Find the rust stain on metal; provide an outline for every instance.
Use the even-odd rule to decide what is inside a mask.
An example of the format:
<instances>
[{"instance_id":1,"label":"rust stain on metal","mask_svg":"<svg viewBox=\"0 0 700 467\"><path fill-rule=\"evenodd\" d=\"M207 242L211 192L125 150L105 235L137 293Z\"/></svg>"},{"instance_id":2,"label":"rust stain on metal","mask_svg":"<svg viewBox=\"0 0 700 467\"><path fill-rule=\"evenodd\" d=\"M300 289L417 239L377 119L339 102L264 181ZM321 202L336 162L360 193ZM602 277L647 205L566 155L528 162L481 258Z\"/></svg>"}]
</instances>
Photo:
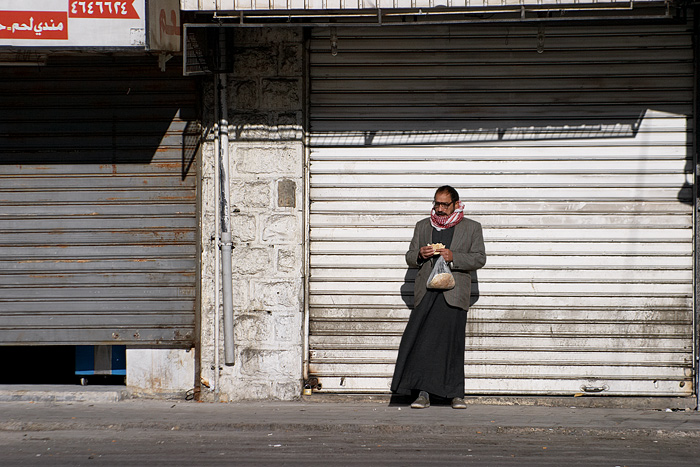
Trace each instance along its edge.
<instances>
[{"instance_id":1,"label":"rust stain on metal","mask_svg":"<svg viewBox=\"0 0 700 467\"><path fill-rule=\"evenodd\" d=\"M160 168L175 169L179 169L182 163L178 162L159 162L161 163L156 163L151 165Z\"/></svg>"},{"instance_id":2,"label":"rust stain on metal","mask_svg":"<svg viewBox=\"0 0 700 467\"><path fill-rule=\"evenodd\" d=\"M93 261L91 260L66 260L68 259L61 260L57 260L47 261L42 259L40 260L26 260L20 261L18 262L22 264L29 263L44 263L48 262L57 263L87 263Z\"/></svg>"},{"instance_id":3,"label":"rust stain on metal","mask_svg":"<svg viewBox=\"0 0 700 467\"><path fill-rule=\"evenodd\" d=\"M90 260L55 260L49 261L42 259L38 260L25 260L19 261L17 262L21 264L34 263L44 263L48 262L57 263L86 263L92 261Z\"/></svg>"}]
</instances>

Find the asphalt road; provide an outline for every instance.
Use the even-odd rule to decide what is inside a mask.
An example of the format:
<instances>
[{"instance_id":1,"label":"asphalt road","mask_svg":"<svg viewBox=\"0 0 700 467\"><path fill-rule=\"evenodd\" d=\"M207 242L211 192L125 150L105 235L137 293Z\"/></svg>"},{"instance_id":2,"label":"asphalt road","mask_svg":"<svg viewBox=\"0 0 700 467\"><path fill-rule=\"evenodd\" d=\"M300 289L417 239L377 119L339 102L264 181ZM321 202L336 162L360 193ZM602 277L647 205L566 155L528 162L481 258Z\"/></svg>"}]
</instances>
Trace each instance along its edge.
<instances>
[{"instance_id":1,"label":"asphalt road","mask_svg":"<svg viewBox=\"0 0 700 467\"><path fill-rule=\"evenodd\" d=\"M236 465L383 465L392 466L415 465L547 466L696 466L700 464L700 449L696 440L642 435L632 435L611 437L552 431L458 434L414 433L376 433L337 431L319 432L242 430L238 431L170 431L132 428L122 431L109 430L93 431L76 430L36 432L0 432L0 459L3 466L41 465L62 466L102 465L191 465L195 464Z\"/></svg>"},{"instance_id":2,"label":"asphalt road","mask_svg":"<svg viewBox=\"0 0 700 467\"><path fill-rule=\"evenodd\" d=\"M438 405L422 411L377 404L277 403L210 404L134 401L100 404L0 403L0 466L163 465L379 465L394 466L427 465L524 466L700 466L700 415L696 412L673 412L621 409L471 406L462 412Z\"/></svg>"}]
</instances>

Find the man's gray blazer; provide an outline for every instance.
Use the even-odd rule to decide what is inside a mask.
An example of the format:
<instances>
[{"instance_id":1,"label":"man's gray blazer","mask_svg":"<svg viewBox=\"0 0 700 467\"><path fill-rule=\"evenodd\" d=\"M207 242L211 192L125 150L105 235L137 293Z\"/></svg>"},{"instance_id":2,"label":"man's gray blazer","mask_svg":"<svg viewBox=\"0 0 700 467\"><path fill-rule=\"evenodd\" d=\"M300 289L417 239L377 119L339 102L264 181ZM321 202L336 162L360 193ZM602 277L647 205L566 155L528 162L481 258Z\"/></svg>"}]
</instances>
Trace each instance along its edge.
<instances>
[{"instance_id":1,"label":"man's gray blazer","mask_svg":"<svg viewBox=\"0 0 700 467\"><path fill-rule=\"evenodd\" d=\"M450 249L454 255L451 267L455 280L456 285L453 289L444 291L444 296L448 305L468 310L470 302L471 286L471 272L484 266L486 262L486 255L481 224L468 218L463 218L461 222L455 226ZM426 218L416 224L410 247L406 255L406 262L410 268L420 268L415 280L414 295L414 307L418 305L427 291L427 281L432 269L432 260L421 261L419 257L419 249L423 246L433 243L431 239L433 228L430 222L430 218Z\"/></svg>"}]
</instances>

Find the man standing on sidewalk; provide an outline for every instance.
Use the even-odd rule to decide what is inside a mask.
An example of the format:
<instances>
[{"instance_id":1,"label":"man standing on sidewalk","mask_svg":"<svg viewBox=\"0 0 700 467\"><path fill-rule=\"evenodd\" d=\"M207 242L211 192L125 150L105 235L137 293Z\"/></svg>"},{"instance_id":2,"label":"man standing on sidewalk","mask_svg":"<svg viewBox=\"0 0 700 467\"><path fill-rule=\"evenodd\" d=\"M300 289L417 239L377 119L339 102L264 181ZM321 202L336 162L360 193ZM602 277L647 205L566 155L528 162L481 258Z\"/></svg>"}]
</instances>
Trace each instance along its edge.
<instances>
[{"instance_id":1,"label":"man standing on sidewalk","mask_svg":"<svg viewBox=\"0 0 700 467\"><path fill-rule=\"evenodd\" d=\"M450 186L441 186L435 193L431 216L417 223L406 258L409 267L419 269L414 285L414 307L403 334L391 386L392 393L405 395L418 392L418 395L411 408L426 408L430 406L429 394L451 399L453 408L464 409L464 359L466 320L471 290L471 272L484 266L486 257L481 224L463 217L464 206L456 190ZM450 265L455 281L455 287L449 290L435 290L427 288L427 281L438 254ZM431 244L442 243L444 248L434 248Z\"/></svg>"}]
</instances>

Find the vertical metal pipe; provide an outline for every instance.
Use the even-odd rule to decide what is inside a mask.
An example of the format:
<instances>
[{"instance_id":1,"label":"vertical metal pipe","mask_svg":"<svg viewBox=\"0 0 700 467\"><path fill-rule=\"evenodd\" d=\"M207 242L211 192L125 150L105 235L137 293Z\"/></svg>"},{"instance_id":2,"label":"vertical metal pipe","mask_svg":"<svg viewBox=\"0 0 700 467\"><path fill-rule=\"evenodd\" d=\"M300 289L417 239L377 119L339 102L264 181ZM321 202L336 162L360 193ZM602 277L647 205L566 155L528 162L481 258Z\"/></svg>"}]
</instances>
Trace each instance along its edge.
<instances>
[{"instance_id":1,"label":"vertical metal pipe","mask_svg":"<svg viewBox=\"0 0 700 467\"><path fill-rule=\"evenodd\" d=\"M698 210L700 206L698 202L698 188L697 184L698 170L698 138L700 134L700 123L698 119L698 112L700 108L700 62L700 33L698 29L700 25L700 8L694 7L693 12L693 64L694 68L693 85L693 136L692 140L693 172L693 240L694 244L693 279L693 344L694 366L694 390L696 398L696 411L700 411L700 328L700 308L698 304L698 289L699 285L697 276L700 262L699 251L700 228L698 222Z\"/></svg>"},{"instance_id":2,"label":"vertical metal pipe","mask_svg":"<svg viewBox=\"0 0 700 467\"><path fill-rule=\"evenodd\" d=\"M310 338L309 280L310 276L310 176L310 133L308 125L309 119L310 95L310 74L309 53L310 41L307 36L304 40L304 71L305 80L304 87L305 91L304 100L304 115L302 132L303 136L304 152L304 168L303 166L304 190L303 221L303 249L304 253L303 264L304 283L303 322L302 375L304 382L309 378Z\"/></svg>"},{"instance_id":3,"label":"vertical metal pipe","mask_svg":"<svg viewBox=\"0 0 700 467\"><path fill-rule=\"evenodd\" d=\"M226 76L223 72L219 77L219 88L221 108L219 125L220 147L221 154L220 161L220 187L221 239L222 289L223 301L224 335L224 361L226 365L234 365L235 361L234 350L233 327L232 280L232 238L230 216L230 192L229 169L229 146L227 104L227 94L226 90L227 82Z\"/></svg>"},{"instance_id":4,"label":"vertical metal pipe","mask_svg":"<svg viewBox=\"0 0 700 467\"><path fill-rule=\"evenodd\" d=\"M310 294L309 290L310 270L310 241L309 236L310 214L310 182L309 178L310 157L309 138L305 134L304 139L305 146L304 151L305 155L304 170L304 183L303 234L303 250L304 254L303 277L304 290L303 305L303 344L302 373L304 381L308 379L309 375L310 341L310 313L309 304ZM303 133L309 134L305 128Z\"/></svg>"},{"instance_id":5,"label":"vertical metal pipe","mask_svg":"<svg viewBox=\"0 0 700 467\"><path fill-rule=\"evenodd\" d=\"M220 264L220 239L219 226L220 212L218 206L219 195L220 177L219 171L221 155L219 133L219 87L218 77L214 76L214 117L215 121L214 128L214 194L216 202L214 208L215 213L214 256L215 268L214 301L214 392L217 396L220 391L219 387L220 365L220 323L221 319L220 302L221 269Z\"/></svg>"}]
</instances>

